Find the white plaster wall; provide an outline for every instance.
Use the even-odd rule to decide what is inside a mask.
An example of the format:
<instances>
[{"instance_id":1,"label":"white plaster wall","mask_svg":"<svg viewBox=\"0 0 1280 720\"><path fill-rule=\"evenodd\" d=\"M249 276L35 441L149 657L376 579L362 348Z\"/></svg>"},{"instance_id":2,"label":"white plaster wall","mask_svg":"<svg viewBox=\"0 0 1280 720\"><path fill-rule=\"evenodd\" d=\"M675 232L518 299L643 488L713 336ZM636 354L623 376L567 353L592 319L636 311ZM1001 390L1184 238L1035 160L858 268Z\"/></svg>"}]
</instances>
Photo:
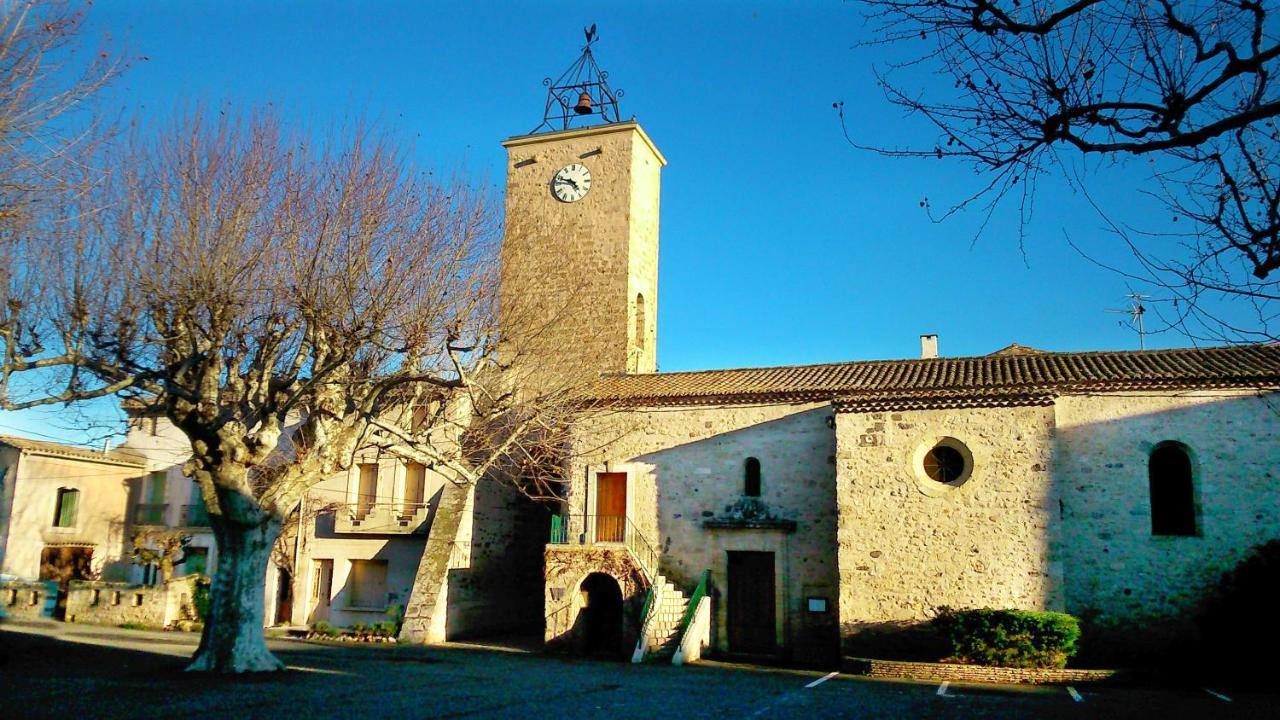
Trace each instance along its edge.
<instances>
[{"instance_id":1,"label":"white plaster wall","mask_svg":"<svg viewBox=\"0 0 1280 720\"><path fill-rule=\"evenodd\" d=\"M103 573L104 579L122 579L128 571L128 563L123 557L124 520L128 497L128 483L140 474L140 468L102 462L43 455L27 451L17 461L16 472L11 467L5 483L11 483L12 501L5 552L0 572L30 579L38 577L41 551L46 545L64 543L83 543L93 545L93 566ZM54 527L58 488L76 488L80 493L75 526L71 528Z\"/></svg>"},{"instance_id":2,"label":"white plaster wall","mask_svg":"<svg viewBox=\"0 0 1280 720\"><path fill-rule=\"evenodd\" d=\"M359 623L369 624L387 619L384 610L350 608L348 584L352 560L376 559L387 561L388 606L406 604L426 541L426 535L377 535L335 532L332 513L317 514L317 508L332 503L346 503L349 494L354 502L351 474L344 472L327 478L310 489L304 506L304 522L299 541L294 592L293 621L297 624L307 624L316 620L312 589L316 581L312 560L327 559L334 561L328 621L338 626L349 626ZM389 471L379 473L379 501L383 501L384 485L387 499L397 476ZM268 581L268 594L274 594L273 585Z\"/></svg>"}]
</instances>

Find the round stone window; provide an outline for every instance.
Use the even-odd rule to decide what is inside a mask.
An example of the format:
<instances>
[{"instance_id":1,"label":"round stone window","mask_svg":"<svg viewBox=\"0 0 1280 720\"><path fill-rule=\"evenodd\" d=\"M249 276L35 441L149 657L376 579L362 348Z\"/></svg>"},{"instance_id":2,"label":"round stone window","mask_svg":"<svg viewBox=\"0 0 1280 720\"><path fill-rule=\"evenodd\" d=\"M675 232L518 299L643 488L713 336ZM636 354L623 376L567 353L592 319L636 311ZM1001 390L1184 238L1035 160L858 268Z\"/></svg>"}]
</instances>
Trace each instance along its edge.
<instances>
[{"instance_id":1,"label":"round stone window","mask_svg":"<svg viewBox=\"0 0 1280 720\"><path fill-rule=\"evenodd\" d=\"M968 480L973 470L974 463L972 454L965 444L952 437L941 437L917 450L915 470L921 490L927 494L933 495L939 491L944 492L960 486Z\"/></svg>"},{"instance_id":2,"label":"round stone window","mask_svg":"<svg viewBox=\"0 0 1280 720\"><path fill-rule=\"evenodd\" d=\"M924 457L923 464L926 475L931 479L941 483L950 484L960 479L966 468L965 458L955 447L940 444L929 450Z\"/></svg>"}]
</instances>

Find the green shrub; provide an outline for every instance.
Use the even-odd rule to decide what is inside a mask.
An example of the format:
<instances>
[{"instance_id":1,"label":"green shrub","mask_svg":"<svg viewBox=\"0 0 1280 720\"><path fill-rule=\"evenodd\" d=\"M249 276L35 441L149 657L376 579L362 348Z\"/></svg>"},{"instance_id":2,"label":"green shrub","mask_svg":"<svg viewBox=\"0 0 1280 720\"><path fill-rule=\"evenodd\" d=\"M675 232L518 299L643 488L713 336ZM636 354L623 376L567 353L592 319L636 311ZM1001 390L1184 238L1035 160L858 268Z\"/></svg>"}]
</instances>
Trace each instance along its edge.
<instances>
[{"instance_id":1,"label":"green shrub","mask_svg":"<svg viewBox=\"0 0 1280 720\"><path fill-rule=\"evenodd\" d=\"M933 623L950 644L952 654L944 661L1016 668L1062 668L1075 653L1080 635L1079 623L1075 617L1064 613L990 609L954 610L944 608Z\"/></svg>"},{"instance_id":2,"label":"green shrub","mask_svg":"<svg viewBox=\"0 0 1280 720\"><path fill-rule=\"evenodd\" d=\"M339 633L338 629L326 620L320 620L313 624L311 627L312 632L327 637L336 637Z\"/></svg>"},{"instance_id":3,"label":"green shrub","mask_svg":"<svg viewBox=\"0 0 1280 720\"><path fill-rule=\"evenodd\" d=\"M211 580L202 577L194 582L194 586L192 592L192 602L197 616L201 623L207 623L209 615L211 602L210 593Z\"/></svg>"}]
</instances>

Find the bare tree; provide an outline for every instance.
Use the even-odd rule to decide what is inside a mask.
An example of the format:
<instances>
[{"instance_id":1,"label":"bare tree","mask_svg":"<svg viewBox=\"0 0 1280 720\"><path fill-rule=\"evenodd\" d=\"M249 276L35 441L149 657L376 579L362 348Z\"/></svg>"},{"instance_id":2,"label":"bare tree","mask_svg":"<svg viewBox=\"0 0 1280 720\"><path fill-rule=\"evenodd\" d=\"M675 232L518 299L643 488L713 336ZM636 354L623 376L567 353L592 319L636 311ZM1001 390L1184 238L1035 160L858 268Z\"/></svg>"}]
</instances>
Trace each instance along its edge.
<instances>
[{"instance_id":1,"label":"bare tree","mask_svg":"<svg viewBox=\"0 0 1280 720\"><path fill-rule=\"evenodd\" d=\"M1140 157L1154 169L1150 192L1168 207L1178 230L1106 220L1106 226L1129 245L1137 260L1131 279L1164 289L1166 320L1193 336L1205 331L1217 340L1274 339L1280 282L1280 142L1275 120L1280 113L1280 29L1275 6L1256 0L862 0L878 44L908 46L909 59L877 74L890 102L932 123L936 136L915 147L895 148L858 141L846 122L845 134L851 143L893 156L955 158L971 163L983 179L975 192L950 206L940 218L981 202L989 214L1007 197L1021 207L1023 223L1034 200L1036 182L1048 173L1060 173L1088 193L1088 185L1072 164L1072 156L1120 161ZM943 78L926 89L906 86L898 70L928 71ZM1222 302L1245 305L1253 315L1247 324L1234 323L1218 312Z\"/></svg>"},{"instance_id":2,"label":"bare tree","mask_svg":"<svg viewBox=\"0 0 1280 720\"><path fill-rule=\"evenodd\" d=\"M146 529L135 531L131 539L130 559L137 565L145 566L154 565L158 567L161 581L167 584L173 577L176 566L186 561L186 550L192 541L192 536L180 530L168 529Z\"/></svg>"},{"instance_id":3,"label":"bare tree","mask_svg":"<svg viewBox=\"0 0 1280 720\"><path fill-rule=\"evenodd\" d=\"M190 439L192 456L183 471L199 484L219 551L209 618L190 670L236 672L281 669L263 639L264 574L282 523L308 486L349 466L357 448L376 447L424 464L454 483L472 483L502 467L518 467L565 417L577 404L572 387L517 388L497 357L496 297L500 235L497 206L487 190L414 170L393 141L360 128L319 146L283 129L269 114L242 121L224 115L211 122L191 114L158 134L140 132L121 154L103 161L114 170L76 205L65 208L46 239L20 247L5 275L9 313L0 327L5 362L0 370L0 400L7 409L120 394L162 413Z\"/></svg>"},{"instance_id":4,"label":"bare tree","mask_svg":"<svg viewBox=\"0 0 1280 720\"><path fill-rule=\"evenodd\" d=\"M0 243L32 229L38 214L34 211L53 194L76 190L83 175L77 167L106 135L111 126L99 115L83 112L90 100L125 68L121 58L103 51L87 54L81 44L84 10L65 2L38 2L18 0L0 0Z\"/></svg>"}]
</instances>

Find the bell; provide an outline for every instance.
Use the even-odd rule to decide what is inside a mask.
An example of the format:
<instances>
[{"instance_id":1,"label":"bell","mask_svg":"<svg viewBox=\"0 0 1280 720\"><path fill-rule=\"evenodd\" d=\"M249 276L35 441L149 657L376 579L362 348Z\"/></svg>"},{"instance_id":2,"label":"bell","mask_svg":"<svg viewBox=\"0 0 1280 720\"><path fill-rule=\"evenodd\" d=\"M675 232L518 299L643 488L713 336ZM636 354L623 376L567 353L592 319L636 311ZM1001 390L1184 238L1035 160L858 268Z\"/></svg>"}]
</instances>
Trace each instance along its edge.
<instances>
[{"instance_id":1,"label":"bell","mask_svg":"<svg viewBox=\"0 0 1280 720\"><path fill-rule=\"evenodd\" d=\"M578 115L587 115L592 113L591 100L589 94L585 91L583 91L573 109Z\"/></svg>"}]
</instances>

